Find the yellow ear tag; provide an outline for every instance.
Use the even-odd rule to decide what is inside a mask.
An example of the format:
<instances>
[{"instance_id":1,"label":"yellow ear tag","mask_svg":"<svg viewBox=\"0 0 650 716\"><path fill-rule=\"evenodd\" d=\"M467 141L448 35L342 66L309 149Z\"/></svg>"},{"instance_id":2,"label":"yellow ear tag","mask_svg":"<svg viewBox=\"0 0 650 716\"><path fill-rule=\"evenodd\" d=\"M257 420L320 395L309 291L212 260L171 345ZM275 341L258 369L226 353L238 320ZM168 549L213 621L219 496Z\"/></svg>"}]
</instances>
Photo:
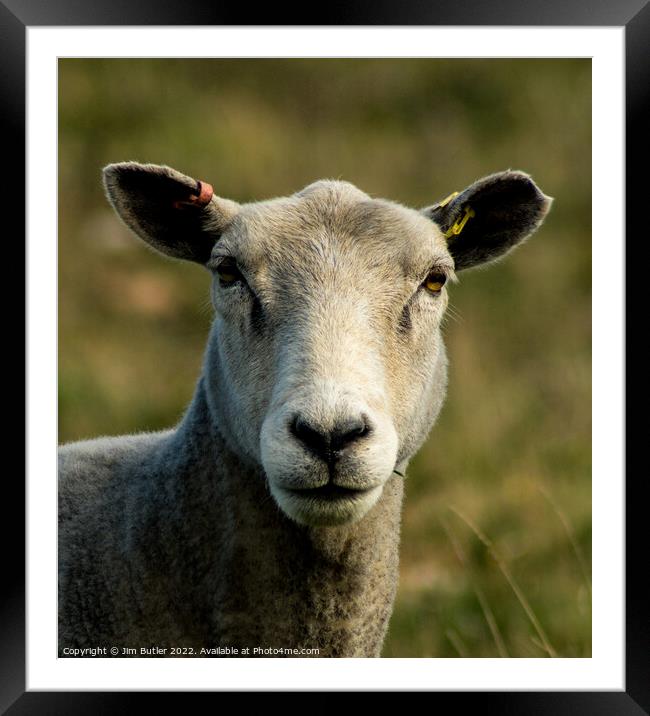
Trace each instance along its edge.
<instances>
[{"instance_id":1,"label":"yellow ear tag","mask_svg":"<svg viewBox=\"0 0 650 716\"><path fill-rule=\"evenodd\" d=\"M470 207L466 205L464 215L459 219L446 231L444 235L447 239L460 234L465 226L469 219L475 216L475 211Z\"/></svg>"},{"instance_id":2,"label":"yellow ear tag","mask_svg":"<svg viewBox=\"0 0 650 716\"><path fill-rule=\"evenodd\" d=\"M451 194L441 201L435 206L435 210L443 207L447 205L451 200L457 196L460 192L456 191L451 193Z\"/></svg>"}]
</instances>

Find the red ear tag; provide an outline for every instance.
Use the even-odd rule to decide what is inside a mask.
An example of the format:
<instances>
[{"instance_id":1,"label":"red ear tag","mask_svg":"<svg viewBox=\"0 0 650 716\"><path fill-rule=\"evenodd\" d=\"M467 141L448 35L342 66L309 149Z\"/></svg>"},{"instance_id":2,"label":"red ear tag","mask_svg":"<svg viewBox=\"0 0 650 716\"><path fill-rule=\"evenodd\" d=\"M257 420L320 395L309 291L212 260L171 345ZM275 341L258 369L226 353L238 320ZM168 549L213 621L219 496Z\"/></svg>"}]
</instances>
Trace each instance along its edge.
<instances>
[{"instance_id":1,"label":"red ear tag","mask_svg":"<svg viewBox=\"0 0 650 716\"><path fill-rule=\"evenodd\" d=\"M214 191L212 186L206 182L198 181L197 183L197 187L199 190L198 196L195 201L198 205L203 206L207 205L210 201L214 195Z\"/></svg>"},{"instance_id":2,"label":"red ear tag","mask_svg":"<svg viewBox=\"0 0 650 716\"><path fill-rule=\"evenodd\" d=\"M214 191L212 186L206 182L198 181L196 188L187 199L173 202L174 208L181 209L190 206L202 208L210 202L214 194Z\"/></svg>"}]
</instances>

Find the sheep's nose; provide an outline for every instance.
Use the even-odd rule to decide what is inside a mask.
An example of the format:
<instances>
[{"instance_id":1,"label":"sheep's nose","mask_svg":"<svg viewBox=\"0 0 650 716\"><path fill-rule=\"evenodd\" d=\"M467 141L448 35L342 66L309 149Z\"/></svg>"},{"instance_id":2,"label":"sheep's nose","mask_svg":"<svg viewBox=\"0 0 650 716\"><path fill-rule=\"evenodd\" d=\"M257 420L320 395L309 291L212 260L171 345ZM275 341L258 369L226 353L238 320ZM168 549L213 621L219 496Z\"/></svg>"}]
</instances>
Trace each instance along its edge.
<instances>
[{"instance_id":1,"label":"sheep's nose","mask_svg":"<svg viewBox=\"0 0 650 716\"><path fill-rule=\"evenodd\" d=\"M338 422L331 431L325 430L315 425L302 416L296 414L290 424L290 431L305 447L317 456L329 463L336 461L343 450L351 444L365 437L372 431L367 417L363 415Z\"/></svg>"}]
</instances>

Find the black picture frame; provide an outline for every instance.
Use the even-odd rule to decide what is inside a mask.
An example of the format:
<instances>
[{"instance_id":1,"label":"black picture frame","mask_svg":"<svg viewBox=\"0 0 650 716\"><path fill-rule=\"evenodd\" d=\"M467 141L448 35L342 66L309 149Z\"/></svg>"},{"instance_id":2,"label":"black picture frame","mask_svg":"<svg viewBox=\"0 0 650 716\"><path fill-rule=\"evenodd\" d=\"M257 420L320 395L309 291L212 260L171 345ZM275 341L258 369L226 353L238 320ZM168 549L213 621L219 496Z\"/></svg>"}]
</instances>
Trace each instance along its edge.
<instances>
[{"instance_id":1,"label":"black picture frame","mask_svg":"<svg viewBox=\"0 0 650 716\"><path fill-rule=\"evenodd\" d=\"M612 4L572 0L508 0L498 3L464 0L449 3L406 0L396 3L381 0L367 7L359 1L327 5L316 14L306 7L282 9L273 4L255 11L256 25L473 25L617 26L625 27L626 74L626 235L647 244L644 209L646 203L644 171L649 151L646 108L650 105L650 7L647 0L620 0ZM249 25L250 8L200 0L188 3L183 0L94 0L85 4L70 0L0 0L0 121L3 126L3 149L2 196L10 202L13 225L10 236L5 223L5 260L12 263L11 274L21 275L16 267L24 263L25 212L19 207L24 203L25 169L26 28L38 26L132 25ZM639 460L640 469L631 471L626 487L626 658L625 691L616 692L434 692L427 695L439 709L449 698L456 699L454 706L494 714L621 716L650 713L650 624L646 582L647 546L644 497L648 471ZM24 714L109 714L141 711L145 700L164 698L168 709L182 703L185 712L188 699L215 697L213 693L25 692L25 487L13 470L6 470L2 490L6 512L1 522L3 534L3 585L0 591L0 712L16 716ZM636 252L626 252L626 306L643 306L641 272L644 263ZM626 464L645 443L640 432L645 420L626 421ZM25 334L24 322L9 339L16 364L27 357L20 350ZM626 392L635 374L635 360L642 360L642 352L626 351ZM626 415L636 415L640 393L637 389L626 403ZM12 411L11 418L15 431L24 427L24 408ZM625 320L626 334L632 335L633 311L627 310ZM16 300L13 286L11 302L13 313Z\"/></svg>"}]
</instances>

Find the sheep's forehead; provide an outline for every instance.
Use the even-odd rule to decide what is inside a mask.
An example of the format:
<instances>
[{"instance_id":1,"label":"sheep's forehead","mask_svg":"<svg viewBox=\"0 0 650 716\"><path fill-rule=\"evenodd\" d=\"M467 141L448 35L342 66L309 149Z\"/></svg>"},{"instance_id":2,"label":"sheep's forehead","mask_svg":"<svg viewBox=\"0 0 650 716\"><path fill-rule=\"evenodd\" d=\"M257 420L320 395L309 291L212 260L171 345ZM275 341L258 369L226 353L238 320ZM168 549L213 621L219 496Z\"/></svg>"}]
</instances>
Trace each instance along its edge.
<instances>
[{"instance_id":1,"label":"sheep's forehead","mask_svg":"<svg viewBox=\"0 0 650 716\"><path fill-rule=\"evenodd\" d=\"M282 272L288 277L292 275L318 279L319 273L331 271L350 275L371 271L408 274L420 272L429 263L444 261L452 265L444 238L435 224L418 212L395 203L370 197L349 183L328 181L313 184L292 197L245 205L224 238L224 244L244 262L250 270L264 274Z\"/></svg>"}]
</instances>

